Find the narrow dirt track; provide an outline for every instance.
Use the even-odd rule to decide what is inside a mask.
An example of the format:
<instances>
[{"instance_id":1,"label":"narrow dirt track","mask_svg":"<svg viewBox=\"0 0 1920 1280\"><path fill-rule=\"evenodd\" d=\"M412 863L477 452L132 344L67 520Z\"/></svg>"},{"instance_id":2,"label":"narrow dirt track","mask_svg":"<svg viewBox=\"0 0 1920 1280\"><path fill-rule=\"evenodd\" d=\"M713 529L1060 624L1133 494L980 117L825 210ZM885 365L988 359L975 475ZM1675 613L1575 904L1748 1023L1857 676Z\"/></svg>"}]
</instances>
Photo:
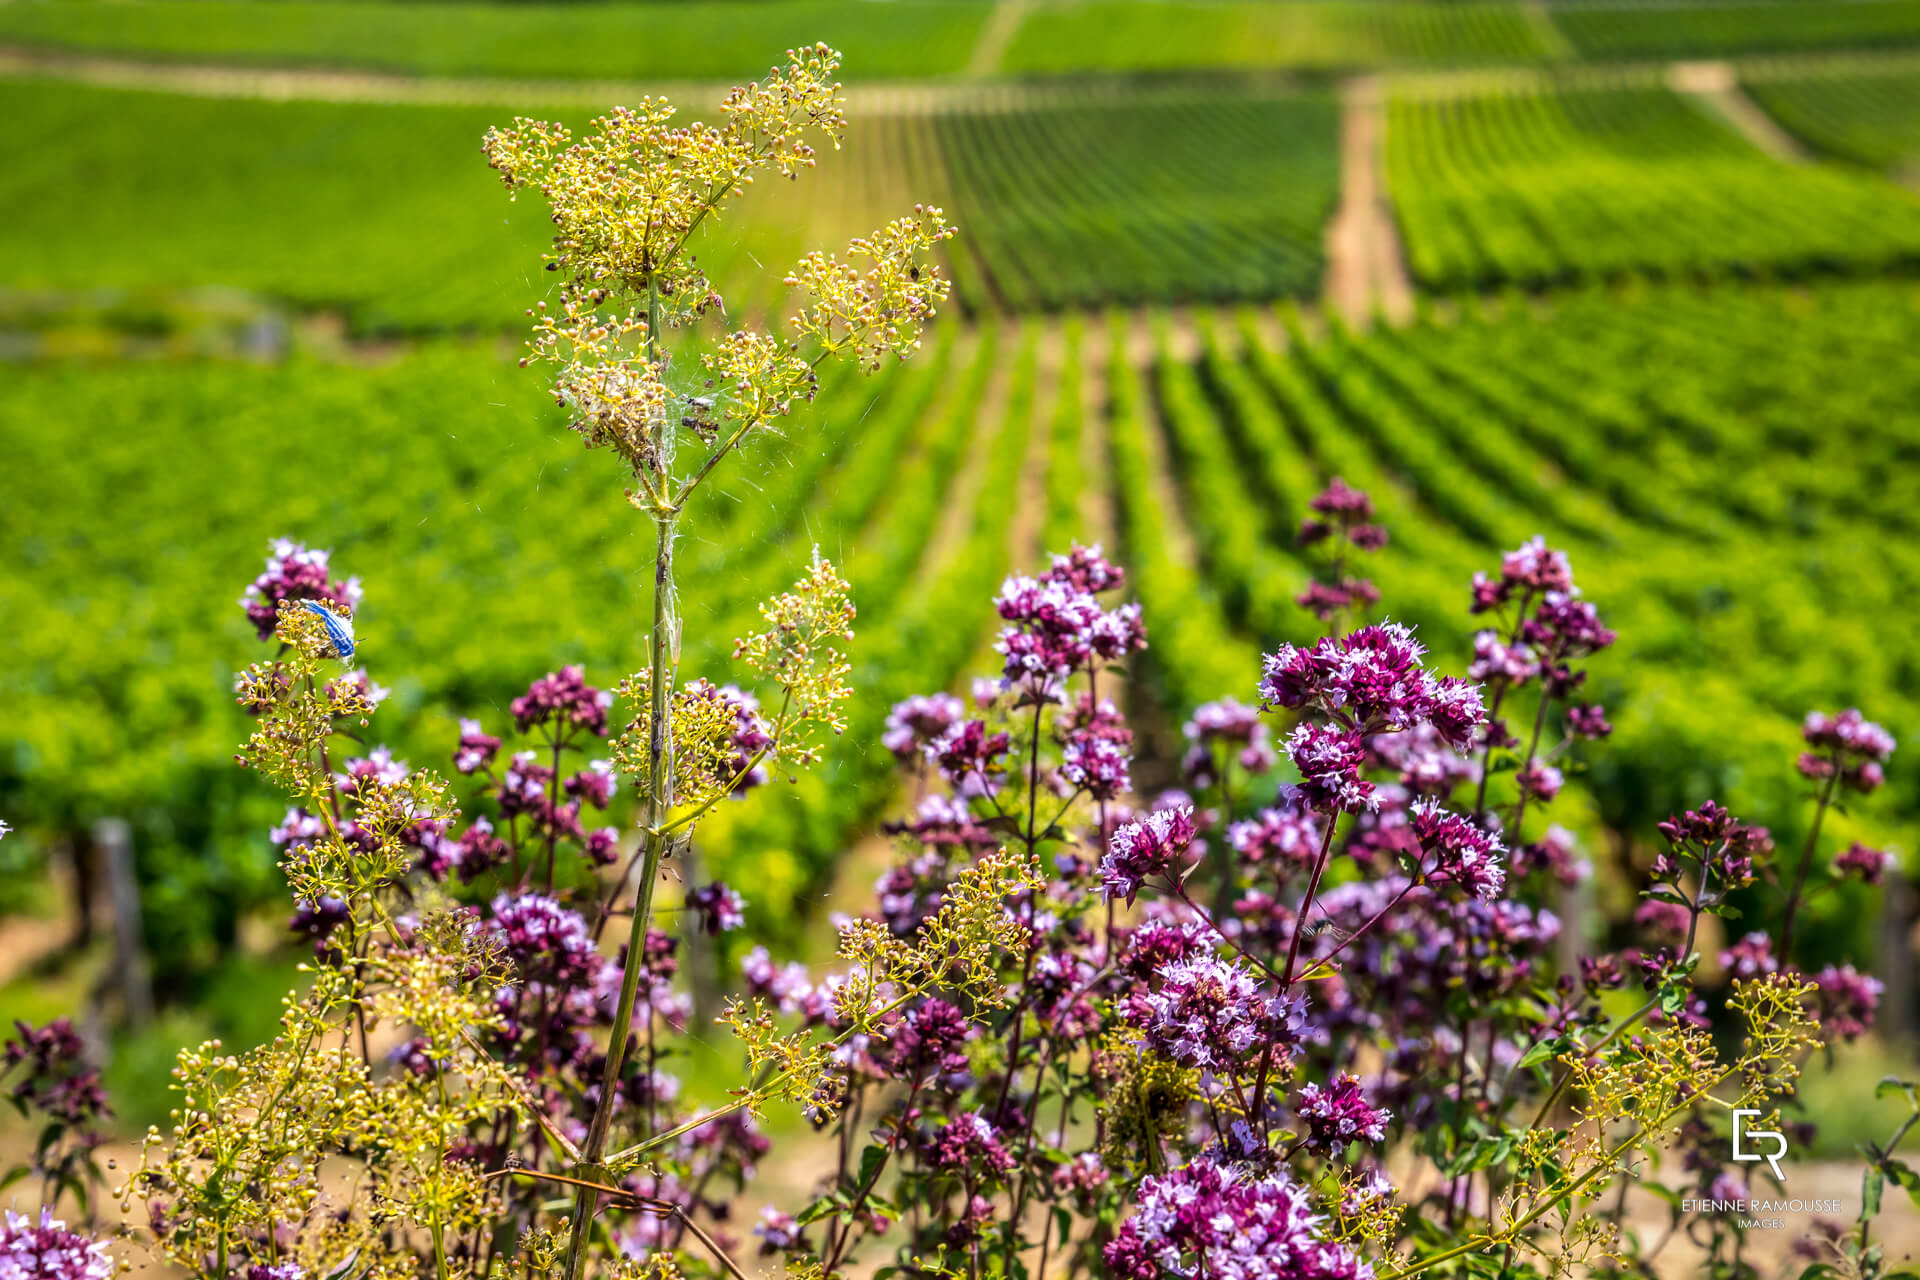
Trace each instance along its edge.
<instances>
[{"instance_id":1,"label":"narrow dirt track","mask_svg":"<svg viewBox=\"0 0 1920 1280\"><path fill-rule=\"evenodd\" d=\"M1341 201L1326 233L1327 267L1324 294L1327 305L1340 311L1352 326L1366 326L1377 312L1398 325L1412 316L1414 292L1389 202L1384 178L1385 88L1380 78L1369 76L1348 80L1341 90Z\"/></svg>"},{"instance_id":2,"label":"narrow dirt track","mask_svg":"<svg viewBox=\"0 0 1920 1280\"><path fill-rule=\"evenodd\" d=\"M1812 159L1803 147L1740 88L1738 70L1732 63L1721 61L1675 63L1669 70L1668 83L1676 92L1697 98L1757 148L1775 159L1788 163L1804 163Z\"/></svg>"}]
</instances>

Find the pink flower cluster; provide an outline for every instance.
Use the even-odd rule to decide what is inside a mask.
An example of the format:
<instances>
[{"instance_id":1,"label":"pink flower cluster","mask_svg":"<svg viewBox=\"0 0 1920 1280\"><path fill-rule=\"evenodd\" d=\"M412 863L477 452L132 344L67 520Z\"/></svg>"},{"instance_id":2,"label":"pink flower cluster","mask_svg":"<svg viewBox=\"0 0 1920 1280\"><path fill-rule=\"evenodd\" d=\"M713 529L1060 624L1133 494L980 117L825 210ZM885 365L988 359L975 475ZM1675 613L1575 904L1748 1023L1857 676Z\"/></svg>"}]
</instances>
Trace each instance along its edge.
<instances>
[{"instance_id":1,"label":"pink flower cluster","mask_svg":"<svg viewBox=\"0 0 1920 1280\"><path fill-rule=\"evenodd\" d=\"M247 587L239 602L262 641L274 635L280 603L291 600L310 600L320 602L351 615L362 600L362 588L358 577L334 582L329 575L329 550L308 548L302 543L281 537L272 543L264 572Z\"/></svg>"}]
</instances>

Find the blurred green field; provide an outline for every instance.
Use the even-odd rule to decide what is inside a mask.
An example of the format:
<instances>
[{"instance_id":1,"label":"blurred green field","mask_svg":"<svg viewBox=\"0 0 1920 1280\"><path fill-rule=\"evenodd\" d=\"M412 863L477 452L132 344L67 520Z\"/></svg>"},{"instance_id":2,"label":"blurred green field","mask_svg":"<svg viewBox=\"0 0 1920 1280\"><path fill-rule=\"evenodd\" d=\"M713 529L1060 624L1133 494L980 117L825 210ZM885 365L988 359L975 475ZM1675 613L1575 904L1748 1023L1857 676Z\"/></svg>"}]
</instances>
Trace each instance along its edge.
<instances>
[{"instance_id":1,"label":"blurred green field","mask_svg":"<svg viewBox=\"0 0 1920 1280\"><path fill-rule=\"evenodd\" d=\"M342 66L428 75L620 80L737 80L763 74L784 49L825 40L846 54L850 65L866 77L938 76L960 70L992 6L982 0L897 0L859 4L836 0L702 0L698 3L315 3L308 0L169 0L104 3L33 0L0 6L0 39L48 47L243 64Z\"/></svg>"},{"instance_id":2,"label":"blurred green field","mask_svg":"<svg viewBox=\"0 0 1920 1280\"><path fill-rule=\"evenodd\" d=\"M1753 76L1745 82L1746 91L1792 135L1816 153L1877 169L1910 175L1920 163L1920 73L1857 68L1849 73L1808 76Z\"/></svg>"},{"instance_id":3,"label":"blurred green field","mask_svg":"<svg viewBox=\"0 0 1920 1280\"><path fill-rule=\"evenodd\" d=\"M1698 103L1666 88L1526 90L1512 92L1396 98L1391 106L1387 166L1413 275L1435 290L1519 284L1534 287L1634 273L1784 275L1877 270L1920 258L1920 204L1889 184L1834 168L1786 165L1763 154Z\"/></svg>"}]
</instances>

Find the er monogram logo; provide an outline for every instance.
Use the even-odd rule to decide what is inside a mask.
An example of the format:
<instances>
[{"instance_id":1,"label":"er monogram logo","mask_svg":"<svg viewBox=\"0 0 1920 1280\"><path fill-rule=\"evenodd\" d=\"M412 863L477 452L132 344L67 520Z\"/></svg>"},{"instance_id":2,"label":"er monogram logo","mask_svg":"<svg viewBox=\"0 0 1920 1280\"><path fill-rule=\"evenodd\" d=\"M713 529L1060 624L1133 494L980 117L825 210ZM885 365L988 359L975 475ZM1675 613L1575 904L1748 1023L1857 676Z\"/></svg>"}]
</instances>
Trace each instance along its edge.
<instances>
[{"instance_id":1,"label":"er monogram logo","mask_svg":"<svg viewBox=\"0 0 1920 1280\"><path fill-rule=\"evenodd\" d=\"M1736 1109L1733 1113L1732 1158L1737 1162L1755 1162L1765 1159L1777 1181L1784 1183L1785 1178L1779 1162L1786 1153L1788 1145L1786 1136L1778 1131L1758 1129L1743 1129L1743 1118L1762 1115L1759 1109ZM1773 1139L1774 1149L1769 1153L1749 1152L1744 1148L1743 1138Z\"/></svg>"}]
</instances>

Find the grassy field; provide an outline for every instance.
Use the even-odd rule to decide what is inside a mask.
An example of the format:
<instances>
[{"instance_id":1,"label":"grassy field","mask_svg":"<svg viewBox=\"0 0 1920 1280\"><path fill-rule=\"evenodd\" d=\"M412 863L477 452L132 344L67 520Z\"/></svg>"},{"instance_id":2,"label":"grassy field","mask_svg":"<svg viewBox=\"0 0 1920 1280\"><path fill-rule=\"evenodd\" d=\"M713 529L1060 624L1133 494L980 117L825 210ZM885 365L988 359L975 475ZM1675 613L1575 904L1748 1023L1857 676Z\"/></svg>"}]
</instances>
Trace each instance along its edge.
<instances>
[{"instance_id":1,"label":"grassy field","mask_svg":"<svg viewBox=\"0 0 1920 1280\"><path fill-rule=\"evenodd\" d=\"M1835 0L1831 3L1783 3L1772 0L1744 3L1692 5L1672 3L1620 4L1602 2L1553 5L1552 19L1580 56L1594 58L1715 57L1749 53L1843 49L1874 49L1920 42L1920 5L1908 0Z\"/></svg>"},{"instance_id":2,"label":"grassy field","mask_svg":"<svg viewBox=\"0 0 1920 1280\"><path fill-rule=\"evenodd\" d=\"M1792 77L1754 77L1746 81L1745 90L1791 134L1815 152L1873 168L1910 174L1920 162L1920 73L1895 71L1857 70L1851 74Z\"/></svg>"},{"instance_id":3,"label":"grassy field","mask_svg":"<svg viewBox=\"0 0 1920 1280\"><path fill-rule=\"evenodd\" d=\"M1388 180L1416 281L1436 290L1518 284L1534 287L1638 273L1777 275L1876 270L1920 256L1920 204L1886 183L1829 167L1786 165L1761 153L1698 102L1663 88L1524 90L1412 96L1393 101L1387 153Z\"/></svg>"},{"instance_id":4,"label":"grassy field","mask_svg":"<svg viewBox=\"0 0 1920 1280\"><path fill-rule=\"evenodd\" d=\"M497 4L249 2L245 0L165 0L157 3L17 3L0 7L0 39L53 48L244 64L342 66L434 76L477 76L623 80L735 80L762 74L784 49L824 40L840 49L863 77L937 76L961 69L991 7L980 0L902 0L886 3L848 3L842 0L721 0L717 3Z\"/></svg>"}]
</instances>

